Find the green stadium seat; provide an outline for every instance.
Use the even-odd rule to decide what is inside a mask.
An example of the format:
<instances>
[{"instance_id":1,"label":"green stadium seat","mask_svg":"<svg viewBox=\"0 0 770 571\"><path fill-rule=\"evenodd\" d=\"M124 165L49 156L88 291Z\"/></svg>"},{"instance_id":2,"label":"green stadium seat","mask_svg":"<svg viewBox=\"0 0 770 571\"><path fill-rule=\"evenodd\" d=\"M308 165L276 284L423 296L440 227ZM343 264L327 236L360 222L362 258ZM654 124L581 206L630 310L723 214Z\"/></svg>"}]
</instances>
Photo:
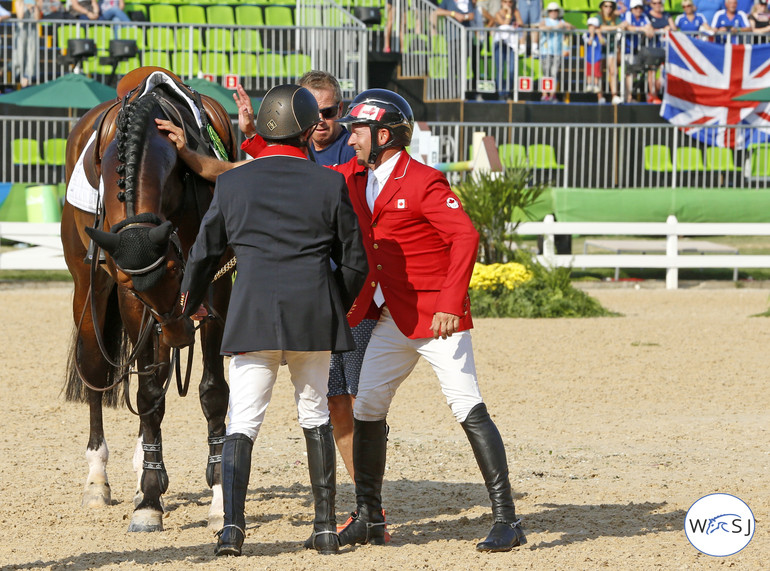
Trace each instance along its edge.
<instances>
[{"instance_id":1,"label":"green stadium seat","mask_svg":"<svg viewBox=\"0 0 770 571\"><path fill-rule=\"evenodd\" d=\"M176 6L165 4L152 4L149 6L148 13L149 21L153 23L179 23Z\"/></svg>"},{"instance_id":2,"label":"green stadium seat","mask_svg":"<svg viewBox=\"0 0 770 571\"><path fill-rule=\"evenodd\" d=\"M226 5L211 5L206 7L206 19L208 24L216 25L229 26L235 25L235 15L232 6Z\"/></svg>"},{"instance_id":3,"label":"green stadium seat","mask_svg":"<svg viewBox=\"0 0 770 571\"><path fill-rule=\"evenodd\" d=\"M230 29L226 28L207 28L205 31L205 40L207 51L229 52L232 48L232 33Z\"/></svg>"},{"instance_id":4,"label":"green stadium seat","mask_svg":"<svg viewBox=\"0 0 770 571\"><path fill-rule=\"evenodd\" d=\"M257 67L258 67L256 54L247 52L236 52L232 54L231 63L231 72L241 77L256 77Z\"/></svg>"},{"instance_id":5,"label":"green stadium seat","mask_svg":"<svg viewBox=\"0 0 770 571\"><path fill-rule=\"evenodd\" d=\"M448 57L443 55L432 55L428 57L428 74L431 79L445 79L449 77L449 64Z\"/></svg>"},{"instance_id":6,"label":"green stadium seat","mask_svg":"<svg viewBox=\"0 0 770 571\"><path fill-rule=\"evenodd\" d=\"M294 26L293 13L292 9L287 6L267 6L264 10L265 26L275 26L290 27Z\"/></svg>"},{"instance_id":7,"label":"green stadium seat","mask_svg":"<svg viewBox=\"0 0 770 571\"><path fill-rule=\"evenodd\" d=\"M770 177L770 144L754 144L749 147L750 151L750 177Z\"/></svg>"},{"instance_id":8,"label":"green stadium seat","mask_svg":"<svg viewBox=\"0 0 770 571\"><path fill-rule=\"evenodd\" d=\"M230 73L229 59L227 54L219 52L204 52L201 57L200 63L201 65L200 69L205 74L211 74L217 76L222 76Z\"/></svg>"},{"instance_id":9,"label":"green stadium seat","mask_svg":"<svg viewBox=\"0 0 770 571\"><path fill-rule=\"evenodd\" d=\"M312 69L312 65L310 56L305 54L287 54L284 58L284 70L287 76L293 78L298 78Z\"/></svg>"},{"instance_id":10,"label":"green stadium seat","mask_svg":"<svg viewBox=\"0 0 770 571\"><path fill-rule=\"evenodd\" d=\"M527 151L527 155L530 166L537 169L563 169L564 165L560 164L556 159L556 154L553 146L546 144L533 144L528 147Z\"/></svg>"},{"instance_id":11,"label":"green stadium seat","mask_svg":"<svg viewBox=\"0 0 770 571\"><path fill-rule=\"evenodd\" d=\"M581 12L589 11L590 8L588 0L561 0L561 4L564 11L566 12L570 11ZM544 8L551 1L547 0L544 4ZM545 10L543 10L543 16L545 16Z\"/></svg>"},{"instance_id":12,"label":"green stadium seat","mask_svg":"<svg viewBox=\"0 0 770 571\"><path fill-rule=\"evenodd\" d=\"M581 30L586 30L588 26L587 25L588 15L584 12L574 12L572 11L568 12L564 12L563 20L573 25L576 29Z\"/></svg>"},{"instance_id":13,"label":"green stadium seat","mask_svg":"<svg viewBox=\"0 0 770 571\"><path fill-rule=\"evenodd\" d=\"M256 77L258 74L259 63L258 62L258 54L247 52L236 52L231 54L231 73L243 77Z\"/></svg>"},{"instance_id":14,"label":"green stadium seat","mask_svg":"<svg viewBox=\"0 0 770 571\"><path fill-rule=\"evenodd\" d=\"M698 148L688 147L679 147L676 151L676 167L678 171L704 171L705 167L702 154Z\"/></svg>"},{"instance_id":15,"label":"green stadium seat","mask_svg":"<svg viewBox=\"0 0 770 571\"><path fill-rule=\"evenodd\" d=\"M118 65L115 72L119 75L125 75L129 72L141 66L140 60L138 56L136 56L124 61L121 61Z\"/></svg>"},{"instance_id":16,"label":"green stadium seat","mask_svg":"<svg viewBox=\"0 0 770 571\"><path fill-rule=\"evenodd\" d=\"M121 26L116 28L115 33L118 39L127 39L136 41L137 47L139 50L143 50L146 46L144 28L137 26L132 27L130 26Z\"/></svg>"},{"instance_id":17,"label":"green stadium seat","mask_svg":"<svg viewBox=\"0 0 770 571\"><path fill-rule=\"evenodd\" d=\"M87 32L86 27L75 24L63 24L57 28L56 39L56 44L59 49L63 51L67 51L67 43L69 39L87 38Z\"/></svg>"},{"instance_id":18,"label":"green stadium seat","mask_svg":"<svg viewBox=\"0 0 770 571\"><path fill-rule=\"evenodd\" d=\"M67 155L67 139L54 138L43 141L43 156L47 165L63 166L66 161Z\"/></svg>"},{"instance_id":19,"label":"green stadium seat","mask_svg":"<svg viewBox=\"0 0 770 571\"><path fill-rule=\"evenodd\" d=\"M519 61L519 77L530 77L534 80L541 78L541 67L539 59L527 58L521 58Z\"/></svg>"},{"instance_id":20,"label":"green stadium seat","mask_svg":"<svg viewBox=\"0 0 770 571\"><path fill-rule=\"evenodd\" d=\"M104 25L92 25L88 30L87 37L93 39L96 45L98 50L108 50L110 40L113 39L113 30L112 26Z\"/></svg>"},{"instance_id":21,"label":"green stadium seat","mask_svg":"<svg viewBox=\"0 0 770 571\"><path fill-rule=\"evenodd\" d=\"M169 52L165 51L144 51L142 55L142 65L147 66L152 66L161 67L170 70L172 69L171 61Z\"/></svg>"},{"instance_id":22,"label":"green stadium seat","mask_svg":"<svg viewBox=\"0 0 770 571\"><path fill-rule=\"evenodd\" d=\"M248 26L257 27L265 25L263 11L260 6L252 5L240 5L235 7L235 14L236 24L242 26Z\"/></svg>"},{"instance_id":23,"label":"green stadium seat","mask_svg":"<svg viewBox=\"0 0 770 571\"><path fill-rule=\"evenodd\" d=\"M705 163L708 170L726 172L736 172L741 170L741 168L736 166L734 160L733 151L729 148L712 146L714 147L707 147L705 151Z\"/></svg>"},{"instance_id":24,"label":"green stadium seat","mask_svg":"<svg viewBox=\"0 0 770 571\"><path fill-rule=\"evenodd\" d=\"M448 50L447 40L446 36L442 35L435 34L430 37L430 50L432 54L439 55L448 55L449 51Z\"/></svg>"},{"instance_id":25,"label":"green stadium seat","mask_svg":"<svg viewBox=\"0 0 770 571\"><path fill-rule=\"evenodd\" d=\"M155 26L147 28L145 49L151 50L171 52L175 49L175 42L174 29L168 27Z\"/></svg>"},{"instance_id":26,"label":"green stadium seat","mask_svg":"<svg viewBox=\"0 0 770 571\"><path fill-rule=\"evenodd\" d=\"M200 70L198 54L185 51L180 52L176 52L172 55L171 62L171 71L182 77L196 76Z\"/></svg>"},{"instance_id":27,"label":"green stadium seat","mask_svg":"<svg viewBox=\"0 0 770 571\"><path fill-rule=\"evenodd\" d=\"M12 160L14 164L23 165L41 165L46 164L40 154L38 142L36 139L26 138L20 138L12 140Z\"/></svg>"},{"instance_id":28,"label":"green stadium seat","mask_svg":"<svg viewBox=\"0 0 770 571\"><path fill-rule=\"evenodd\" d=\"M424 54L432 54L429 36L425 34L405 33L403 40L403 53Z\"/></svg>"},{"instance_id":29,"label":"green stadium seat","mask_svg":"<svg viewBox=\"0 0 770 571\"><path fill-rule=\"evenodd\" d=\"M670 151L668 147L664 145L649 145L644 147L644 169L648 171L659 172L673 172L673 165L671 160Z\"/></svg>"},{"instance_id":30,"label":"green stadium seat","mask_svg":"<svg viewBox=\"0 0 770 571\"><path fill-rule=\"evenodd\" d=\"M511 168L525 166L528 164L526 147L524 145L511 143L500 144L498 148L499 157L504 167Z\"/></svg>"},{"instance_id":31,"label":"green stadium seat","mask_svg":"<svg viewBox=\"0 0 770 571\"><path fill-rule=\"evenodd\" d=\"M260 34L257 29L236 29L234 36L234 46L241 51L254 52L260 52L264 51Z\"/></svg>"},{"instance_id":32,"label":"green stadium seat","mask_svg":"<svg viewBox=\"0 0 770 571\"><path fill-rule=\"evenodd\" d=\"M319 27L323 26L323 17L321 9L313 6L305 6L302 10L297 12L296 17L296 26Z\"/></svg>"},{"instance_id":33,"label":"green stadium seat","mask_svg":"<svg viewBox=\"0 0 770 571\"><path fill-rule=\"evenodd\" d=\"M257 55L257 76L262 77L277 78L286 76L283 63L284 62L282 54L276 53L263 53Z\"/></svg>"},{"instance_id":34,"label":"green stadium seat","mask_svg":"<svg viewBox=\"0 0 770 571\"><path fill-rule=\"evenodd\" d=\"M181 5L177 8L178 20L179 23L194 24L207 24L206 15L206 11L204 7L199 5Z\"/></svg>"}]
</instances>

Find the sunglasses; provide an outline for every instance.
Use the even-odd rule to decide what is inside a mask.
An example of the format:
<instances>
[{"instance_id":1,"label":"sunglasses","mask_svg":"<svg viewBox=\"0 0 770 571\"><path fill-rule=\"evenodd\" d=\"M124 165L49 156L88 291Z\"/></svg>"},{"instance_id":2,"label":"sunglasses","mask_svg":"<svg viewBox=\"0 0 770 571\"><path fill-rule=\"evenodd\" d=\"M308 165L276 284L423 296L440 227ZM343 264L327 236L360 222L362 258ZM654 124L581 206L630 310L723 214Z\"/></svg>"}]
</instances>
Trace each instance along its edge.
<instances>
[{"instance_id":1,"label":"sunglasses","mask_svg":"<svg viewBox=\"0 0 770 571\"><path fill-rule=\"evenodd\" d=\"M319 110L319 113L323 119L332 119L338 116L339 110L339 103Z\"/></svg>"}]
</instances>

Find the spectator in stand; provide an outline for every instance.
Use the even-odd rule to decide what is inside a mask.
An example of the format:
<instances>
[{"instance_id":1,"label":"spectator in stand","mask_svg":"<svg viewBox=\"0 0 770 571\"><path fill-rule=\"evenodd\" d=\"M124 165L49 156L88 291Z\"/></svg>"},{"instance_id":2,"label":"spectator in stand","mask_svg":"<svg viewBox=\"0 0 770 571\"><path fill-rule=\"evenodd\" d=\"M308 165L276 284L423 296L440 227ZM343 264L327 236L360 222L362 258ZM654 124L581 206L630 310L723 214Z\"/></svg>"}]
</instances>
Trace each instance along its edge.
<instances>
[{"instance_id":1,"label":"spectator in stand","mask_svg":"<svg viewBox=\"0 0 770 571\"><path fill-rule=\"evenodd\" d=\"M604 0L600 5L600 11L598 17L600 23L599 28L606 40L604 52L609 86L611 94L611 101L614 106L623 102L618 94L619 40L619 31L623 29L623 19L617 12L617 3L613 0Z\"/></svg>"},{"instance_id":2,"label":"spectator in stand","mask_svg":"<svg viewBox=\"0 0 770 571\"><path fill-rule=\"evenodd\" d=\"M627 31L625 42L625 58L626 66L633 65L638 65L638 53L640 45L641 35L647 33L649 23L649 19L644 12L644 7L643 0L631 0L629 10L624 17L623 28ZM626 85L626 102L633 102L633 84L634 74L627 72L625 77Z\"/></svg>"},{"instance_id":3,"label":"spectator in stand","mask_svg":"<svg viewBox=\"0 0 770 571\"><path fill-rule=\"evenodd\" d=\"M75 19L88 20L98 20L100 15L97 0L68 0L70 13Z\"/></svg>"},{"instance_id":4,"label":"spectator in stand","mask_svg":"<svg viewBox=\"0 0 770 571\"><path fill-rule=\"evenodd\" d=\"M531 55L534 59L539 57L539 35L537 30L542 18L542 0L519 0L519 9L522 20L522 26L525 28L530 28ZM521 39L522 43L521 48L521 54L526 54L526 34L522 34Z\"/></svg>"},{"instance_id":5,"label":"spectator in stand","mask_svg":"<svg viewBox=\"0 0 770 571\"><path fill-rule=\"evenodd\" d=\"M100 20L123 22L130 22L130 17L124 12L125 6L124 0L102 0L99 2Z\"/></svg>"},{"instance_id":6,"label":"spectator in stand","mask_svg":"<svg viewBox=\"0 0 770 571\"><path fill-rule=\"evenodd\" d=\"M64 9L64 6L60 0L37 0L37 4L41 14L41 19L68 19L72 16Z\"/></svg>"},{"instance_id":7,"label":"spectator in stand","mask_svg":"<svg viewBox=\"0 0 770 571\"><path fill-rule=\"evenodd\" d=\"M754 4L748 17L751 28L754 34L763 35L770 33L770 14L767 8L767 0L758 0L758 3ZM754 43L766 43L767 41L766 37L754 37Z\"/></svg>"},{"instance_id":8,"label":"spectator in stand","mask_svg":"<svg viewBox=\"0 0 770 571\"><path fill-rule=\"evenodd\" d=\"M553 90L543 93L542 101L556 101L555 90L561 62L564 56L565 47L563 30L575 30L574 26L563 20L561 6L555 2L550 2L546 8L546 16L539 25L541 32L540 43L541 69L543 77L550 77L554 79Z\"/></svg>"},{"instance_id":9,"label":"spectator in stand","mask_svg":"<svg viewBox=\"0 0 770 571\"><path fill-rule=\"evenodd\" d=\"M697 4L699 11L704 17L710 26L713 21L713 19L716 12L724 8L724 0L698 0L698 4Z\"/></svg>"},{"instance_id":10,"label":"spectator in stand","mask_svg":"<svg viewBox=\"0 0 770 571\"><path fill-rule=\"evenodd\" d=\"M676 29L685 32L698 32L711 33L713 32L705 16L701 13L696 11L696 6L693 0L683 0L682 5L684 13L677 16L674 24Z\"/></svg>"},{"instance_id":11,"label":"spectator in stand","mask_svg":"<svg viewBox=\"0 0 770 571\"><path fill-rule=\"evenodd\" d=\"M715 41L718 43L726 43L726 35L731 34L731 43L736 44L740 42L739 37L733 33L743 31L750 31L751 27L746 13L737 10L737 0L725 0L725 9L717 11L711 24L716 33Z\"/></svg>"},{"instance_id":12,"label":"spectator in stand","mask_svg":"<svg viewBox=\"0 0 770 571\"><path fill-rule=\"evenodd\" d=\"M588 31L583 34L583 39L585 46L585 72L586 76L585 87L586 92L598 94L598 102L603 103L604 99L602 95L601 81L602 75L602 65L604 58L603 50L606 44L606 39L599 29L600 23L598 17L590 17L587 21Z\"/></svg>"},{"instance_id":13,"label":"spectator in stand","mask_svg":"<svg viewBox=\"0 0 770 571\"><path fill-rule=\"evenodd\" d=\"M15 10L17 21L15 25L14 42L12 56L12 66L14 79L18 78L21 88L27 87L36 75L39 62L39 49L36 20L40 19L41 14L35 0L15 0Z\"/></svg>"},{"instance_id":14,"label":"spectator in stand","mask_svg":"<svg viewBox=\"0 0 770 571\"><path fill-rule=\"evenodd\" d=\"M495 68L496 72L496 86L499 96L503 99L509 98L515 84L518 64L519 35L516 31L522 24L521 16L514 0L502 0L501 9L492 17L491 24L499 30L493 34Z\"/></svg>"},{"instance_id":15,"label":"spectator in stand","mask_svg":"<svg viewBox=\"0 0 770 571\"><path fill-rule=\"evenodd\" d=\"M647 16L649 20L648 28L646 33L651 39L647 46L654 48L662 48L664 44L665 34L670 30L675 28L673 20L669 14L663 10L663 0L651 0L650 5L650 10ZM657 69L647 69L648 88L647 99L648 103L660 104L661 100L658 94L662 88L661 80L657 78L658 72L662 71L663 61Z\"/></svg>"},{"instance_id":16,"label":"spectator in stand","mask_svg":"<svg viewBox=\"0 0 770 571\"><path fill-rule=\"evenodd\" d=\"M476 0L476 5L482 16L484 27L495 27L499 25L495 23L496 16L503 6L501 0Z\"/></svg>"}]
</instances>

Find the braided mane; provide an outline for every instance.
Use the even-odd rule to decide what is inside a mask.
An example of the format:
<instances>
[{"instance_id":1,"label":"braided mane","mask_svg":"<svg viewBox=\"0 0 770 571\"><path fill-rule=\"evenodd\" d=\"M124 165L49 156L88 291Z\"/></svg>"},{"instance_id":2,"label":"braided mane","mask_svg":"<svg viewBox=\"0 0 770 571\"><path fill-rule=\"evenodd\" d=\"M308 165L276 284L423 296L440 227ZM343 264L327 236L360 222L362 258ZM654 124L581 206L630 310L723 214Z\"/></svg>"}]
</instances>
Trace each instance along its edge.
<instances>
[{"instance_id":1,"label":"braided mane","mask_svg":"<svg viewBox=\"0 0 770 571\"><path fill-rule=\"evenodd\" d=\"M122 190L123 200L131 204L135 201L136 181L147 132L147 125L155 108L158 104L157 97L149 93L125 105L118 113L116 123L117 158L120 163L116 169L119 179L117 183Z\"/></svg>"}]
</instances>

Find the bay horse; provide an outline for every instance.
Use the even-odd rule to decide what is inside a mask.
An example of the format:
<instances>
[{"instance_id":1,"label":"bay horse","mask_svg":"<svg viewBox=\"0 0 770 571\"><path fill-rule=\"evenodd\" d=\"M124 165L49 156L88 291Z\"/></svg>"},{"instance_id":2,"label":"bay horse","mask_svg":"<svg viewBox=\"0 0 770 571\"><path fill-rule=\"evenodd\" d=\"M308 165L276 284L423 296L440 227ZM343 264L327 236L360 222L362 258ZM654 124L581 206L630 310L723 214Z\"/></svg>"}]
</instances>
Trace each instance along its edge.
<instances>
[{"instance_id":1,"label":"bay horse","mask_svg":"<svg viewBox=\"0 0 770 571\"><path fill-rule=\"evenodd\" d=\"M180 288L185 259L212 198L213 187L189 171L170 139L156 128L155 118L169 119L185 129L192 146L197 140L200 152L211 152L217 146L226 159L235 157L235 139L229 117L219 103L184 86L179 78L161 68L140 68L124 77L118 85L118 98L93 108L78 121L68 139L66 153L66 177L68 184L82 151L82 169L91 187L103 186L103 197L95 215L65 203L62 214L61 235L65 259L74 281L73 313L75 328L69 359L66 400L89 402L90 432L85 454L89 469L82 504L88 508L112 504L106 468L109 455L103 428L102 405L116 405L122 381L125 400L133 412L127 379L135 380L139 435L133 463L137 474L137 488L129 531L162 531L162 495L169 485L162 455L161 423L165 412L165 391L179 362L172 366L173 348L193 345L195 333L192 321L181 315ZM220 348L231 285L230 275L211 284L207 301L212 318L200 327L204 370L199 386L200 404L208 424L209 454L205 478L214 495L209 513L209 527L222 526L221 456L228 396ZM169 82L148 88L148 78L156 78L159 71ZM198 107L198 119L190 101Z\"/></svg>"}]
</instances>

